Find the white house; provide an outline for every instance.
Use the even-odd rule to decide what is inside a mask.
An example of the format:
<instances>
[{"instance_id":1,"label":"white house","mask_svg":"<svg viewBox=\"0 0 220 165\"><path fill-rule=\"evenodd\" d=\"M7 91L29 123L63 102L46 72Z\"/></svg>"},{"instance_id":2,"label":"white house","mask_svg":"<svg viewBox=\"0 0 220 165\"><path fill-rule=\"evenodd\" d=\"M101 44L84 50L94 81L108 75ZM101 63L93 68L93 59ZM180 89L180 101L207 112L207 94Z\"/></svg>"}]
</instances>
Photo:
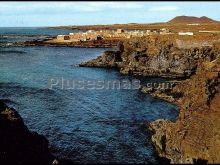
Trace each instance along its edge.
<instances>
[{"instance_id":1,"label":"white house","mask_svg":"<svg viewBox=\"0 0 220 165\"><path fill-rule=\"evenodd\" d=\"M201 24L195 23L191 23L193 24L188 24L186 25L193 26L197 26Z\"/></svg>"},{"instance_id":2,"label":"white house","mask_svg":"<svg viewBox=\"0 0 220 165\"><path fill-rule=\"evenodd\" d=\"M190 35L191 36L195 34L192 32L179 32L178 35Z\"/></svg>"}]
</instances>

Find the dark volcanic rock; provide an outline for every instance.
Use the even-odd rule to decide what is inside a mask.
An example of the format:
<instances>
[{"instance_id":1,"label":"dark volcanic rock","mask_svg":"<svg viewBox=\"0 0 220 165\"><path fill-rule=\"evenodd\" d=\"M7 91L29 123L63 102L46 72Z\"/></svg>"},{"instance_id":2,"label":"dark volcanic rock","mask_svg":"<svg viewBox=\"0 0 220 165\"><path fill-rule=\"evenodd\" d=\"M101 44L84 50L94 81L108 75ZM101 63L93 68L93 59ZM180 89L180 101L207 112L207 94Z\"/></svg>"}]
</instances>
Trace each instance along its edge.
<instances>
[{"instance_id":1,"label":"dark volcanic rock","mask_svg":"<svg viewBox=\"0 0 220 165\"><path fill-rule=\"evenodd\" d=\"M179 48L173 43L169 41L161 41L157 38L147 38L140 38L136 39L132 39L123 43L118 45L120 51L110 52L106 52L101 56L96 59L86 62L79 66L98 67L117 67L121 73L126 74L130 74L146 76L151 76L170 77L174 78L181 77L188 77L195 72L197 66L198 60L212 60L216 58L214 51L211 47L193 48L187 49Z\"/></svg>"},{"instance_id":2,"label":"dark volcanic rock","mask_svg":"<svg viewBox=\"0 0 220 165\"><path fill-rule=\"evenodd\" d=\"M0 101L0 164L20 164L33 163L48 164L52 164L54 158L50 153L48 147L48 141L44 136L40 135L35 132L31 132L28 130L19 114L12 108L7 107L4 103Z\"/></svg>"},{"instance_id":3,"label":"dark volcanic rock","mask_svg":"<svg viewBox=\"0 0 220 165\"><path fill-rule=\"evenodd\" d=\"M80 64L80 66L93 67L99 67L114 68L118 67L118 63L119 65L122 60L121 57L121 52L119 51L107 51L101 56L100 56L96 59Z\"/></svg>"}]
</instances>

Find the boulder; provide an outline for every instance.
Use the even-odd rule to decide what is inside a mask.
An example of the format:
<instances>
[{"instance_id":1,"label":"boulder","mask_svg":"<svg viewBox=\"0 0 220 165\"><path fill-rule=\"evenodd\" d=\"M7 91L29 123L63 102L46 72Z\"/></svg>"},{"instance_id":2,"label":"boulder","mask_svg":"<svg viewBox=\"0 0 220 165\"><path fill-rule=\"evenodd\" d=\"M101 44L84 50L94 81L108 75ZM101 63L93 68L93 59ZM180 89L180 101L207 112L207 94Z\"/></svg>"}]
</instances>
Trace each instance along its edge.
<instances>
[{"instance_id":1,"label":"boulder","mask_svg":"<svg viewBox=\"0 0 220 165\"><path fill-rule=\"evenodd\" d=\"M44 136L37 134L39 133L29 131L27 127L24 123L21 117L16 110L7 106L7 105L0 101L0 157L0 164L28 164L26 163L52 164L54 157L50 152L48 146L48 141Z\"/></svg>"}]
</instances>

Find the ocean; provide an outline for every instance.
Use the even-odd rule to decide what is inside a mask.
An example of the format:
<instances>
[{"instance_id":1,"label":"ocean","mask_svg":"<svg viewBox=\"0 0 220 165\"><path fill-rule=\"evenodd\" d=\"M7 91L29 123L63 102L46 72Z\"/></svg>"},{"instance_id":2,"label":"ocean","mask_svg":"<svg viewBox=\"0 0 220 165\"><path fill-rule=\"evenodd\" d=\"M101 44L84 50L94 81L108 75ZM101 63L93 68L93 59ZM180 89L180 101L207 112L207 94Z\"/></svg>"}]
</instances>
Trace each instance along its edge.
<instances>
[{"instance_id":1,"label":"ocean","mask_svg":"<svg viewBox=\"0 0 220 165\"><path fill-rule=\"evenodd\" d=\"M67 34L75 31L66 30L39 28L0 28L0 99L4 100L8 105L14 107L23 118L25 123L31 131L35 131L45 136L49 140L51 153L61 158L66 158L78 163L158 163L158 158L154 148L150 140L151 136L146 127L146 123L162 118L174 121L178 114L178 107L161 100L153 98L149 95L143 93L136 89L63 89L58 86L50 88L51 79L59 79L93 81L131 80L135 78L131 76L122 75L115 69L94 68L78 67L80 63L100 56L104 51L112 49L94 48L54 47L41 46L31 47L18 47L8 46L9 43L31 39L38 37L51 36L61 34ZM156 78L142 78L140 83L153 82L164 81Z\"/></svg>"}]
</instances>

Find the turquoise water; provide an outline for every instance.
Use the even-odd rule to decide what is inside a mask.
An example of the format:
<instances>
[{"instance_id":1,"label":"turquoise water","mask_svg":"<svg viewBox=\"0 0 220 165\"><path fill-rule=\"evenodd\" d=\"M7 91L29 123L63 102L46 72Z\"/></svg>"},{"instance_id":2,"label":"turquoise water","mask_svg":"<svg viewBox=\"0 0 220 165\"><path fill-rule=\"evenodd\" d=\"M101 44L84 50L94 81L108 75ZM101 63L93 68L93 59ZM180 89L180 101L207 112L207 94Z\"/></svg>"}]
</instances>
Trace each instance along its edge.
<instances>
[{"instance_id":1,"label":"turquoise water","mask_svg":"<svg viewBox=\"0 0 220 165\"><path fill-rule=\"evenodd\" d=\"M107 49L89 48L53 47L27 47L23 48L8 47L6 48L0 48L0 98L4 100L8 104L16 108L23 118L30 130L35 131L46 136L50 143L51 152L60 157L67 158L79 163L90 163L94 162L99 163L157 163L158 161L153 147L150 141L150 136L143 124L161 118L175 120L178 113L177 107L160 100L155 99L148 95L142 93L138 90L114 89L91 90L81 89L63 90L60 88L49 89L48 84L49 77L62 77L73 80L113 80L132 79L132 77L121 75L117 70L94 68L86 68L78 67L78 63L92 59L100 55ZM146 78L145 81L157 81L157 79ZM30 28L28 34L32 34ZM21 29L23 33L26 29ZM5 32L1 30L0 34ZM32 29L33 33L37 33ZM50 34L47 30L47 35Z\"/></svg>"}]
</instances>

